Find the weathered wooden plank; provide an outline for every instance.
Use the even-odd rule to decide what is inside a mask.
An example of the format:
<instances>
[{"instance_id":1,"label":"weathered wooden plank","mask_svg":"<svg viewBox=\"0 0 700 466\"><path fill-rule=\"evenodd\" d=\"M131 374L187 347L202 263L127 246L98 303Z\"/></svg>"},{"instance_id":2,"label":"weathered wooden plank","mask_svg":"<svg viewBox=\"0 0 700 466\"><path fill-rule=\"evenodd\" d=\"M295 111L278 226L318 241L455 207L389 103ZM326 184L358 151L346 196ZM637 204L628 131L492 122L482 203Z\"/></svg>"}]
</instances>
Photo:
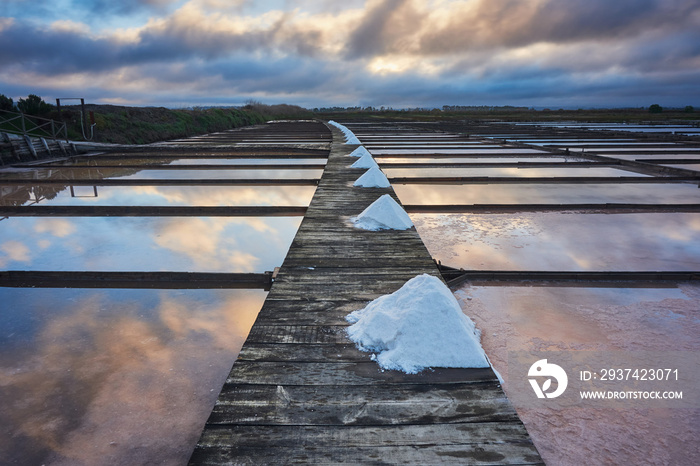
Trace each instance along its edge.
<instances>
[{"instance_id":1,"label":"weathered wooden plank","mask_svg":"<svg viewBox=\"0 0 700 466\"><path fill-rule=\"evenodd\" d=\"M373 386L329 385L296 386L292 385L254 385L228 384L224 386L208 421L212 425L244 424L259 425L325 425L329 426L346 425L410 425L476 422L517 422L517 414L496 381L474 383L383 385L380 390Z\"/></svg>"},{"instance_id":2,"label":"weathered wooden plank","mask_svg":"<svg viewBox=\"0 0 700 466\"><path fill-rule=\"evenodd\" d=\"M438 444L427 446L394 446L346 447L338 445L334 448L319 448L312 445L280 448L253 447L249 448L233 445L216 449L195 450L190 465L257 464L306 464L311 463L334 464L394 464L417 465L453 464L470 465L540 465L544 464L531 443L501 443L495 444L485 443L474 445L446 445ZM233 464L230 458L236 458Z\"/></svg>"},{"instance_id":3,"label":"weathered wooden plank","mask_svg":"<svg viewBox=\"0 0 700 466\"><path fill-rule=\"evenodd\" d=\"M483 382L496 380L494 373L490 368L469 369L453 369L437 368L416 374L407 374L397 371L384 371L374 362L370 361L363 363L308 363L237 361L227 379L227 383L236 384L308 385L384 385L388 383L402 383L407 384L414 383L448 383Z\"/></svg>"},{"instance_id":4,"label":"weathered wooden plank","mask_svg":"<svg viewBox=\"0 0 700 466\"><path fill-rule=\"evenodd\" d=\"M297 343L311 344L334 343L350 343L344 330L344 326L293 325L259 325L256 323L251 329L246 342L255 343L281 343L286 344Z\"/></svg>"},{"instance_id":5,"label":"weathered wooden plank","mask_svg":"<svg viewBox=\"0 0 700 466\"><path fill-rule=\"evenodd\" d=\"M244 361L279 362L367 362L372 355L358 350L353 343L303 344L262 343L247 341L238 356L237 360Z\"/></svg>"},{"instance_id":6,"label":"weathered wooden plank","mask_svg":"<svg viewBox=\"0 0 700 466\"><path fill-rule=\"evenodd\" d=\"M272 281L272 272L262 273L205 273L183 272L111 272L87 271L83 272L71 271L0 271L0 287L32 287L55 288L124 288L201 289L270 289Z\"/></svg>"},{"instance_id":7,"label":"weathered wooden plank","mask_svg":"<svg viewBox=\"0 0 700 466\"><path fill-rule=\"evenodd\" d=\"M204 448L223 448L233 445L248 447L264 445L269 448L288 448L297 446L310 445L320 448L335 448L339 445L350 447L394 446L429 446L439 443L446 445L456 445L520 443L529 443L529 437L522 424L506 422L485 422L483 423L463 423L391 426L229 426L225 428L213 428L206 431L200 443Z\"/></svg>"}]
</instances>

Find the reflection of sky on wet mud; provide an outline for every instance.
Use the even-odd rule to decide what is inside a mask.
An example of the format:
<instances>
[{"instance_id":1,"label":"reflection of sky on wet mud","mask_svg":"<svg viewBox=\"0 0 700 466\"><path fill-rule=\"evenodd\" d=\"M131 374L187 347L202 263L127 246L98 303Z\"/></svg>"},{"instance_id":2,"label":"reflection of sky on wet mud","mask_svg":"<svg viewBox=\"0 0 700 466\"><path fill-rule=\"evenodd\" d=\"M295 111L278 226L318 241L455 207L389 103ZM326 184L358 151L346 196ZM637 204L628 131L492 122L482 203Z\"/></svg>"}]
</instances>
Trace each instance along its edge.
<instances>
[{"instance_id":1,"label":"reflection of sky on wet mud","mask_svg":"<svg viewBox=\"0 0 700 466\"><path fill-rule=\"evenodd\" d=\"M143 164L184 165L228 165L255 164L259 165L280 164L325 164L326 159L322 158L232 158L180 158L176 159L164 158L107 158L94 157L71 161L69 166L89 166L93 165L108 166L134 165Z\"/></svg>"},{"instance_id":2,"label":"reflection of sky on wet mud","mask_svg":"<svg viewBox=\"0 0 700 466\"><path fill-rule=\"evenodd\" d=\"M657 408L648 399L621 407L602 402L565 406L533 402L528 393L514 392L519 380L525 383L518 373L509 369L513 356L545 350L552 358L559 352L564 355L579 353L577 358L586 360L588 350L605 355L606 367L623 367L620 361L639 351L653 352L669 366L674 367L674 359L698 362L693 353L700 351L700 317L697 311L700 304L700 288L696 285L682 285L673 289L534 287L480 287L466 284L455 293L464 312L472 318L481 332L482 344L492 363L505 379L504 388L544 460L548 464L698 464L700 454L697 439L700 434L700 409ZM697 392L682 394L689 403L697 403ZM659 390L676 390L675 386L656 386ZM570 385L576 387L576 381L570 379Z\"/></svg>"},{"instance_id":3,"label":"reflection of sky on wet mud","mask_svg":"<svg viewBox=\"0 0 700 466\"><path fill-rule=\"evenodd\" d=\"M700 191L697 185L687 184L655 184L527 184L439 185L394 185L394 189L403 204L530 204L549 204L554 203L569 204L592 203L674 203L687 204L698 203L700 199Z\"/></svg>"},{"instance_id":4,"label":"reflection of sky on wet mud","mask_svg":"<svg viewBox=\"0 0 700 466\"><path fill-rule=\"evenodd\" d=\"M73 179L154 179L158 180L181 179L268 179L272 180L281 179L312 178L319 178L324 170L296 169L276 169L272 170L254 169L202 169L176 170L144 169L134 173L130 173L129 169L111 168L61 168L43 169L39 168L28 171L13 171L0 173L0 178L21 178L42 179L47 178L68 180Z\"/></svg>"},{"instance_id":5,"label":"reflection of sky on wet mud","mask_svg":"<svg viewBox=\"0 0 700 466\"><path fill-rule=\"evenodd\" d=\"M444 177L457 176L480 177L574 177L594 177L605 176L609 177L648 176L643 174L607 167L578 167L536 168L532 167L524 168L513 167L459 168L444 168L394 169L384 166L383 170L388 177Z\"/></svg>"},{"instance_id":6,"label":"reflection of sky on wet mud","mask_svg":"<svg viewBox=\"0 0 700 466\"><path fill-rule=\"evenodd\" d=\"M72 190L76 197L72 196L70 189L66 187L29 187L9 187L0 196L0 205L14 205L31 204L38 200L40 205L83 205L128 206L262 206L270 205L281 206L308 206L315 191L315 186L97 186L97 198L93 186L77 186Z\"/></svg>"},{"instance_id":7,"label":"reflection of sky on wet mud","mask_svg":"<svg viewBox=\"0 0 700 466\"><path fill-rule=\"evenodd\" d=\"M4 350L0 353L0 455L3 464L55 464L78 465L111 464L186 464L220 389L265 297L265 292L249 290L100 290L61 289L0 289L0 344Z\"/></svg>"},{"instance_id":8,"label":"reflection of sky on wet mud","mask_svg":"<svg viewBox=\"0 0 700 466\"><path fill-rule=\"evenodd\" d=\"M317 179L321 177L323 170L296 170L288 169L266 170L254 169L256 170L245 170L237 169L229 170L225 169L215 170L159 170L152 169L148 170L143 170L134 175L118 178L123 179L269 179L273 180L280 179L308 179L313 178Z\"/></svg>"},{"instance_id":9,"label":"reflection of sky on wet mud","mask_svg":"<svg viewBox=\"0 0 700 466\"><path fill-rule=\"evenodd\" d=\"M283 217L244 217L238 218L216 217L120 217L72 218L14 217L0 222L0 269L35 270L153 271L234 272L262 272L281 265L300 223L301 218Z\"/></svg>"},{"instance_id":10,"label":"reflection of sky on wet mud","mask_svg":"<svg viewBox=\"0 0 700 466\"><path fill-rule=\"evenodd\" d=\"M499 146L494 146L494 148L479 149L475 148L453 149L432 149L428 148L422 149L405 148L389 149L370 149L371 154L376 155L385 154L383 155L398 154L429 154L433 153L450 154L469 154L480 155L497 154L536 154L540 153L547 154L547 152L543 152L535 149L511 148L503 148Z\"/></svg>"},{"instance_id":11,"label":"reflection of sky on wet mud","mask_svg":"<svg viewBox=\"0 0 700 466\"><path fill-rule=\"evenodd\" d=\"M540 162L569 162L582 161L583 159L572 157L555 157L546 155L541 157L500 157L496 156L452 157L422 157L418 156L398 157L385 156L377 157L377 162L380 164L403 163L495 163Z\"/></svg>"},{"instance_id":12,"label":"reflection of sky on wet mud","mask_svg":"<svg viewBox=\"0 0 700 466\"><path fill-rule=\"evenodd\" d=\"M588 214L545 213L521 213L517 214L455 214L439 215L411 214L417 229L432 255L444 264L454 267L478 270L597 270L616 271L633 270L637 271L676 270L689 271L700 270L700 214L669 213L665 214Z\"/></svg>"}]
</instances>

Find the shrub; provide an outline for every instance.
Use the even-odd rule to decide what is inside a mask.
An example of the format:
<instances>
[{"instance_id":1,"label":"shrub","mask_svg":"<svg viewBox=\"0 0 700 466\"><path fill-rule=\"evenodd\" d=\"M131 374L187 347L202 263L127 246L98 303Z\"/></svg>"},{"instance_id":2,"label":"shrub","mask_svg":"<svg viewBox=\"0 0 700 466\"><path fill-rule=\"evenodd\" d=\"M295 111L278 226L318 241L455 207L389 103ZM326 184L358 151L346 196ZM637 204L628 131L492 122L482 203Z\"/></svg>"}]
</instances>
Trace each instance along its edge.
<instances>
[{"instance_id":1,"label":"shrub","mask_svg":"<svg viewBox=\"0 0 700 466\"><path fill-rule=\"evenodd\" d=\"M10 98L2 94L0 94L0 110L10 111L14 111L15 109L14 103L12 98Z\"/></svg>"},{"instance_id":2,"label":"shrub","mask_svg":"<svg viewBox=\"0 0 700 466\"><path fill-rule=\"evenodd\" d=\"M20 98L17 104L17 108L22 112L26 114L33 115L42 115L48 113L53 110L53 105L47 103L40 97L31 93L26 99Z\"/></svg>"}]
</instances>

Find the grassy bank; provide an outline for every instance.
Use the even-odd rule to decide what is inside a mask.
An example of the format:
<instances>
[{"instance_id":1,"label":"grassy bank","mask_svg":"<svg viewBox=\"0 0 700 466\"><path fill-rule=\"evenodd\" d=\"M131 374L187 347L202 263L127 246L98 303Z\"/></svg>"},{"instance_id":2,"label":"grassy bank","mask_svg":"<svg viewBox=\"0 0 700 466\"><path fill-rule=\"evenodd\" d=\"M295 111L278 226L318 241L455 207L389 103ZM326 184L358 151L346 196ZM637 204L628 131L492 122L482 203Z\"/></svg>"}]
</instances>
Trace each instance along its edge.
<instances>
[{"instance_id":1,"label":"grassy bank","mask_svg":"<svg viewBox=\"0 0 700 466\"><path fill-rule=\"evenodd\" d=\"M263 123L269 120L291 118L307 118L312 117L311 113L299 107L284 105L271 106L254 103L243 108L173 109L158 107L126 107L107 105L86 105L87 114L93 113L95 124L93 142L129 144L145 144L160 141L187 137ZM61 115L54 111L50 118L68 122L69 139L84 140L80 127L80 106L67 106L62 108ZM85 136L91 137L88 129Z\"/></svg>"}]
</instances>

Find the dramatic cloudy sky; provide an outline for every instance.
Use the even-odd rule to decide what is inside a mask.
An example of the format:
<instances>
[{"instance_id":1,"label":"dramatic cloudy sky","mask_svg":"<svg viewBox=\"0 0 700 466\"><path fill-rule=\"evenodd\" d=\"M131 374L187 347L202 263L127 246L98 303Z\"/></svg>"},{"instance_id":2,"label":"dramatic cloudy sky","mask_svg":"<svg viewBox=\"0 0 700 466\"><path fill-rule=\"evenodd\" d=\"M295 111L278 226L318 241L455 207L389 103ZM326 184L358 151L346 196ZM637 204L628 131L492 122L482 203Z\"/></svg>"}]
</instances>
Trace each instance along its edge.
<instances>
[{"instance_id":1,"label":"dramatic cloudy sky","mask_svg":"<svg viewBox=\"0 0 700 466\"><path fill-rule=\"evenodd\" d=\"M85 97L90 102L178 107L194 105L236 105L252 98L267 103L293 103L305 106L371 106L513 105L567 107L647 106L655 102L667 106L700 105L700 0L265 0L0 0L0 93L16 98L34 92L48 100L57 97Z\"/></svg>"}]
</instances>

